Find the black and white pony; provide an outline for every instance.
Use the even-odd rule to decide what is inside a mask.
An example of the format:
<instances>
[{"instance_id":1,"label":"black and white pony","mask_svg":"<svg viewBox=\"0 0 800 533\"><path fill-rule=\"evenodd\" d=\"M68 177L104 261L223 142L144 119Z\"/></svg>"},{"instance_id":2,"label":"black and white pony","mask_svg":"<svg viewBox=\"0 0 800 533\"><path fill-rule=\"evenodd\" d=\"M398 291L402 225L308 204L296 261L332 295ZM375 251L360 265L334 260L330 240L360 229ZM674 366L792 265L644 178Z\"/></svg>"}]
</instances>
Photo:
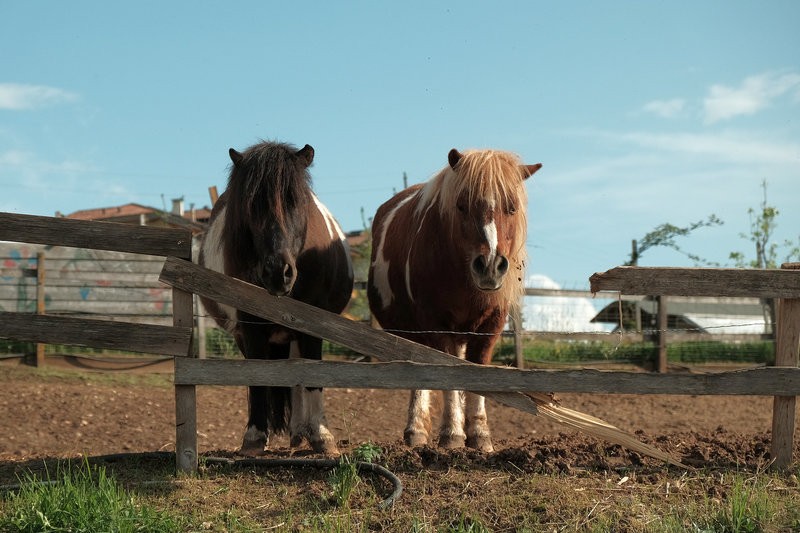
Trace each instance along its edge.
<instances>
[{"instance_id":1,"label":"black and white pony","mask_svg":"<svg viewBox=\"0 0 800 533\"><path fill-rule=\"evenodd\" d=\"M229 149L232 166L227 188L214 205L209 226L200 251L199 262L203 266L264 288L273 295L289 297L339 314L349 302L353 286L353 269L343 231L328 210L312 192L309 170L315 151L307 144L301 149L279 142L261 142L242 152ZM253 386L249 388L249 416L240 452L249 455L263 454L271 432L279 433L289 429L291 446L300 446L305 438L316 452L337 453L334 437L327 428L321 389ZM322 340L287 328L241 311L203 298L203 304L220 326L232 333L242 354L249 359L321 358Z\"/></svg>"}]
</instances>

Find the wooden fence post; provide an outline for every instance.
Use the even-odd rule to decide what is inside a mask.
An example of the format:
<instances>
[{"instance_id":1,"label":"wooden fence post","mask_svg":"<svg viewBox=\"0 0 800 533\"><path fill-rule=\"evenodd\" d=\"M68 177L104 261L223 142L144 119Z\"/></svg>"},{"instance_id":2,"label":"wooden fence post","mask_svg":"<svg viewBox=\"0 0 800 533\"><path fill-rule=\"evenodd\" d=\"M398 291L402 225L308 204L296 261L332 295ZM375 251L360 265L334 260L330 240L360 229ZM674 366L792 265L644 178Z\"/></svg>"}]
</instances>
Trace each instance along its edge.
<instances>
[{"instance_id":1,"label":"wooden fence post","mask_svg":"<svg viewBox=\"0 0 800 533\"><path fill-rule=\"evenodd\" d=\"M196 385L175 385L176 446L176 467L179 472L190 473L196 472L198 463L197 440L196 395ZM173 288L173 322L174 326L191 328L193 324L193 294L182 290Z\"/></svg>"},{"instance_id":2,"label":"wooden fence post","mask_svg":"<svg viewBox=\"0 0 800 533\"><path fill-rule=\"evenodd\" d=\"M800 361L800 298L784 298L777 301L776 349L775 366L799 367ZM791 463L795 426L796 396L775 396L773 404L772 439L770 454L774 461L773 466L777 468L787 468ZM800 263L785 263L780 268L784 269L800 270Z\"/></svg>"},{"instance_id":3,"label":"wooden fence post","mask_svg":"<svg viewBox=\"0 0 800 533\"><path fill-rule=\"evenodd\" d=\"M36 291L37 297L37 315L43 315L46 313L45 284L46 279L45 262L45 254L42 252L37 252L37 287ZM35 367L43 367L45 363L45 343L36 343Z\"/></svg>"}]
</instances>

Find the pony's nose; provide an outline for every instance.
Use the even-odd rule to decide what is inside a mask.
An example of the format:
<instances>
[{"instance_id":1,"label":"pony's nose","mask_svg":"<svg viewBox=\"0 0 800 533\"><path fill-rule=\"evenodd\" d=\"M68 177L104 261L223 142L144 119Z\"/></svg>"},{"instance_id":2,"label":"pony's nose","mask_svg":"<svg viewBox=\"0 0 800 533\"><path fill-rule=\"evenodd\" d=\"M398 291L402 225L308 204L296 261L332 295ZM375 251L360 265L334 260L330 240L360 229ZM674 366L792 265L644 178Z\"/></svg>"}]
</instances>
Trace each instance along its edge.
<instances>
[{"instance_id":1,"label":"pony's nose","mask_svg":"<svg viewBox=\"0 0 800 533\"><path fill-rule=\"evenodd\" d=\"M293 285L295 278L295 271L291 264L284 264L283 273L283 279L285 287L290 287Z\"/></svg>"},{"instance_id":2,"label":"pony's nose","mask_svg":"<svg viewBox=\"0 0 800 533\"><path fill-rule=\"evenodd\" d=\"M499 289L502 285L506 274L509 268L509 261L505 256L499 255L492 257L491 261L487 256L479 255L471 262L472 276L474 281L478 288L482 290L493 291Z\"/></svg>"},{"instance_id":3,"label":"pony's nose","mask_svg":"<svg viewBox=\"0 0 800 533\"><path fill-rule=\"evenodd\" d=\"M485 255L479 255L473 260L472 267L474 272L481 276L503 276L507 273L509 266L508 259L502 255L495 256L490 263L487 259Z\"/></svg>"},{"instance_id":4,"label":"pony's nose","mask_svg":"<svg viewBox=\"0 0 800 533\"><path fill-rule=\"evenodd\" d=\"M507 272L509 267L509 263L508 259L504 256L499 256L495 259L497 272L502 275L505 275Z\"/></svg>"}]
</instances>

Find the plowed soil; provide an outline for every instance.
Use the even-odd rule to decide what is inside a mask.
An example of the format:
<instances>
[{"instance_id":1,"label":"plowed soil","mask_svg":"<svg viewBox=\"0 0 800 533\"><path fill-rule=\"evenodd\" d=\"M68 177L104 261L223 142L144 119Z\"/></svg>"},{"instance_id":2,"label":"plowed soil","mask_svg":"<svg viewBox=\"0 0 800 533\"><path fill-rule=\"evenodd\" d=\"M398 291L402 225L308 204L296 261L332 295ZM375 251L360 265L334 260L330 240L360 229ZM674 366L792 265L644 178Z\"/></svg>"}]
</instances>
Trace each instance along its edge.
<instances>
[{"instance_id":1,"label":"plowed soil","mask_svg":"<svg viewBox=\"0 0 800 533\"><path fill-rule=\"evenodd\" d=\"M105 367L68 359L48 359L48 368L72 369L66 373L40 373L34 368L10 361L0 365L0 461L8 463L42 457L60 457L174 450L174 398L169 374L172 363ZM715 467L762 465L768 460L773 398L740 396L605 395L563 394L558 396L562 405L596 416L670 453L686 464ZM636 463L645 459L544 418L530 415L489 402L489 415L496 451L481 460L491 461L509 457L516 458L515 464L530 463L531 468L558 469L607 467L617 463ZM342 449L369 441L388 448L402 447L408 391L326 389L327 420ZM198 444L200 453L233 453L239 445L246 420L246 388L205 386L197 388L198 414ZM449 454L469 454L473 452L446 452L430 447L418 452L422 464L447 460ZM283 455L304 451L288 449L288 438L279 437L270 442L271 453ZM117 375L124 371L137 373L128 379L97 379L97 373Z\"/></svg>"}]
</instances>

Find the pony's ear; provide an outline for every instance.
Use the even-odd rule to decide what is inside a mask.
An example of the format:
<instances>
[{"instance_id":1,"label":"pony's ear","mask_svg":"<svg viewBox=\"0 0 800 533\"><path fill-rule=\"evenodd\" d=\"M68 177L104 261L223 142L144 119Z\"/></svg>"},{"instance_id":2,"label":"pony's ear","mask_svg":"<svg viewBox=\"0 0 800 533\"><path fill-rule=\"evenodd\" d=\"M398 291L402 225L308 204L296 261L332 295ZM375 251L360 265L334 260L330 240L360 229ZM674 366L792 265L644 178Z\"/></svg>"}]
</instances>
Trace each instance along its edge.
<instances>
[{"instance_id":1,"label":"pony's ear","mask_svg":"<svg viewBox=\"0 0 800 533\"><path fill-rule=\"evenodd\" d=\"M448 161L451 168L455 170L456 166L462 157L462 155L457 149L453 148L448 154Z\"/></svg>"},{"instance_id":2,"label":"pony's ear","mask_svg":"<svg viewBox=\"0 0 800 533\"><path fill-rule=\"evenodd\" d=\"M296 156L303 162L305 167L311 166L314 158L314 150L312 146L306 144L303 148L296 152Z\"/></svg>"},{"instance_id":3,"label":"pony's ear","mask_svg":"<svg viewBox=\"0 0 800 533\"><path fill-rule=\"evenodd\" d=\"M239 152L234 149L235 148L230 148L229 150L229 154L230 158L234 164L236 166L240 165L243 159L243 155Z\"/></svg>"},{"instance_id":4,"label":"pony's ear","mask_svg":"<svg viewBox=\"0 0 800 533\"><path fill-rule=\"evenodd\" d=\"M532 175L540 169L542 166L541 162L533 165L522 165L520 166L524 180Z\"/></svg>"}]
</instances>

